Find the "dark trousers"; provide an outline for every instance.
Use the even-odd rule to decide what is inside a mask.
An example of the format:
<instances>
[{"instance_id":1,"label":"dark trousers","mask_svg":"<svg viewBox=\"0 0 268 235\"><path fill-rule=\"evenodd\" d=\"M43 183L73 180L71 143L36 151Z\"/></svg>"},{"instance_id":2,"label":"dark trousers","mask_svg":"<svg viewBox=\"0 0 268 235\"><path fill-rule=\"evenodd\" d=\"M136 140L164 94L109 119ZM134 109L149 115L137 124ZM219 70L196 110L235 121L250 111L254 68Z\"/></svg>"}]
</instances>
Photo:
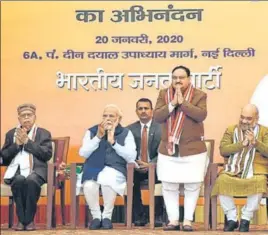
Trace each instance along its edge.
<instances>
[{"instance_id":1,"label":"dark trousers","mask_svg":"<svg viewBox=\"0 0 268 235\"><path fill-rule=\"evenodd\" d=\"M141 182L148 180L148 172L146 173L141 173L137 171L134 172L134 177L133 196L133 210L134 218L135 220L140 218L140 217L144 215L145 211L144 212L144 207L142 203L141 190ZM155 197L155 216L162 216L163 212L163 197ZM161 182L157 180L157 176L155 174L155 181L156 183L160 183Z\"/></svg>"},{"instance_id":2,"label":"dark trousers","mask_svg":"<svg viewBox=\"0 0 268 235\"><path fill-rule=\"evenodd\" d=\"M34 172L31 174L26 178L20 174L16 174L12 180L11 181L11 189L15 203L16 203L16 213L18 217L19 222L20 222L25 225L27 225L32 222L33 222L37 207L37 203L39 199L41 190L41 186L45 183L45 180Z\"/></svg>"}]
</instances>

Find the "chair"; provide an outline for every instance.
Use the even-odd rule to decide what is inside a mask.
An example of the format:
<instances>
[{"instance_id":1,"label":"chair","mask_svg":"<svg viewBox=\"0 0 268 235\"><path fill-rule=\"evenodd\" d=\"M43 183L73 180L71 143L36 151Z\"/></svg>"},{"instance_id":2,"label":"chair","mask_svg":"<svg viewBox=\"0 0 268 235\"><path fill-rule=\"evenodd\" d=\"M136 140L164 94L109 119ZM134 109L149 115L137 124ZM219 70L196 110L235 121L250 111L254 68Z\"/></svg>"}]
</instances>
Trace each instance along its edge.
<instances>
[{"instance_id":1,"label":"chair","mask_svg":"<svg viewBox=\"0 0 268 235\"><path fill-rule=\"evenodd\" d=\"M153 179L155 183L155 175L154 177L155 172L155 164L151 163L149 163L149 168L148 172L149 172L148 176L148 180L144 180L141 184L140 186L141 190L150 190L149 188L149 184L152 188L152 185L155 185L152 182ZM127 207L127 190L125 191L124 200L124 208L125 214L128 218L130 216L130 212L133 216L132 211L133 210L128 210ZM86 205L85 210L85 227L89 226L88 225L89 219L88 214L89 210L88 205ZM151 228L154 228L154 223L151 223L149 224L153 224L153 227ZM161 184L156 184L159 185L161 186ZM154 222L154 218L153 217L153 222ZM151 212L149 213L151 213L150 215L153 213ZM133 205L133 200L132 203ZM153 167L154 169L152 169ZM151 183L149 183L150 181Z\"/></svg>"},{"instance_id":2,"label":"chair","mask_svg":"<svg viewBox=\"0 0 268 235\"><path fill-rule=\"evenodd\" d=\"M215 141L213 140L205 140L205 143L207 148L207 152L209 159L209 163L203 185L200 192L200 196L204 196L204 222L205 230L209 229L210 220L209 215L210 217L210 203L211 185L210 181L211 173L211 167L213 162L214 148ZM156 164L151 163L149 167L149 197L150 201L149 202L149 206L150 228L154 229L154 224L155 210L154 206L155 200L154 196L162 196L162 184L155 184L155 174ZM184 196L183 187L180 186L180 191L183 196Z\"/></svg>"},{"instance_id":3,"label":"chair","mask_svg":"<svg viewBox=\"0 0 268 235\"><path fill-rule=\"evenodd\" d=\"M52 225L52 219L53 203L53 199L55 192L54 184L54 180L55 168L53 162L55 150L55 145L53 141L52 144L52 157L48 163L48 176L47 183L42 185L41 190L40 196L43 197L47 197L47 212L46 210L47 218L47 226L46 224L47 229L51 229ZM14 211L14 200L12 195L11 188L9 185L3 184L1 182L1 197L9 197L9 219L8 226L10 229L13 225Z\"/></svg>"},{"instance_id":4,"label":"chair","mask_svg":"<svg viewBox=\"0 0 268 235\"><path fill-rule=\"evenodd\" d=\"M70 181L71 189L70 188L71 196L71 228L75 229L78 223L79 219L79 196L83 196L84 195L82 190L80 190L79 195L76 195L76 180L77 182L76 168L77 164L75 163L71 163L70 177ZM127 216L126 223L128 229L132 227L132 212L133 192L133 188L134 168L134 163L128 163L127 166L127 185L125 193L126 197L125 204L127 204L126 208L127 212ZM88 212L87 208L86 211L85 226L87 226L88 219L88 215L87 210Z\"/></svg>"},{"instance_id":5,"label":"chair","mask_svg":"<svg viewBox=\"0 0 268 235\"><path fill-rule=\"evenodd\" d=\"M54 162L58 171L60 163L63 162L67 163L67 159L68 151L69 147L70 137L56 137L51 140L55 143L55 151ZM66 225L66 219L65 214L66 216L65 207L65 178L58 178L56 173L55 186L55 190L59 189L60 191L60 199L61 209L62 225ZM55 213L55 209L53 206L53 214L54 218L53 219L54 223L56 223ZM55 207L55 198L53 198L53 204ZM57 226L53 223L53 227Z\"/></svg>"},{"instance_id":6,"label":"chair","mask_svg":"<svg viewBox=\"0 0 268 235\"><path fill-rule=\"evenodd\" d=\"M212 226L212 230L216 231L217 229L217 196L213 196L212 198L211 196L211 212L212 222L211 220ZM224 167L224 163L213 163L211 169L211 188L213 187L215 183L218 176L218 172L219 168L220 168ZM263 195L263 198L266 198L266 202L267 214L268 217L268 193L267 193ZM227 222L226 217L225 215L225 223ZM268 177L267 179L267 188L268 186ZM234 198L239 198L237 197L236 197Z\"/></svg>"}]
</instances>

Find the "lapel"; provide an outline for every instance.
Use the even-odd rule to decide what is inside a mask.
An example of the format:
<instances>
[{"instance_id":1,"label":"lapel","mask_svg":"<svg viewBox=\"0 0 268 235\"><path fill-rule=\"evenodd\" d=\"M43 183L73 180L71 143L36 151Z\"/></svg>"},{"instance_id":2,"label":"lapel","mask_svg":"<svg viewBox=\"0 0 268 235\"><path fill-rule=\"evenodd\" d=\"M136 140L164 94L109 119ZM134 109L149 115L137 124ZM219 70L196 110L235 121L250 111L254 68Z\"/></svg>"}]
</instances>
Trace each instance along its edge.
<instances>
[{"instance_id":1,"label":"lapel","mask_svg":"<svg viewBox=\"0 0 268 235\"><path fill-rule=\"evenodd\" d=\"M136 123L136 128L133 129L136 131L136 135L140 140L141 138L141 125L139 121Z\"/></svg>"},{"instance_id":2,"label":"lapel","mask_svg":"<svg viewBox=\"0 0 268 235\"><path fill-rule=\"evenodd\" d=\"M152 121L149 132L148 141L148 149L149 155L150 157L152 143L156 127L155 128L155 124L154 121Z\"/></svg>"}]
</instances>

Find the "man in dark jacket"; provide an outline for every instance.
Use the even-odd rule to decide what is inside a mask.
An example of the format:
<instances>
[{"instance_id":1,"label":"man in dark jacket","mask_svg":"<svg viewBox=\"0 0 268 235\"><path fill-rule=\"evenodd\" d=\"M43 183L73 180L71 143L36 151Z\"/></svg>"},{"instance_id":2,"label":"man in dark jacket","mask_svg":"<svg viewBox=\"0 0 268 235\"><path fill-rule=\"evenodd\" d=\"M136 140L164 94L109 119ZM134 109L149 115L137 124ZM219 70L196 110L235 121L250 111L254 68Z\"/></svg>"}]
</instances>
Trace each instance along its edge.
<instances>
[{"instance_id":1,"label":"man in dark jacket","mask_svg":"<svg viewBox=\"0 0 268 235\"><path fill-rule=\"evenodd\" d=\"M39 127L35 124L36 116L36 107L32 104L22 104L17 108L18 114L19 125L7 132L4 145L2 149L2 164L8 166L4 176L4 182L11 186L12 193L16 204L16 211L18 218L18 223L15 229L19 231L26 230L28 231L35 230L34 219L36 211L38 199L40 198L41 187L47 180L47 161L49 161L52 156L52 145L50 132L44 129Z\"/></svg>"},{"instance_id":2,"label":"man in dark jacket","mask_svg":"<svg viewBox=\"0 0 268 235\"><path fill-rule=\"evenodd\" d=\"M129 125L127 128L131 130L135 140L137 153L136 160L140 167L140 168L135 169L134 176L133 199L133 209L135 222L135 226L144 226L147 222L147 218L145 215L144 209L141 198L141 191L140 186L142 181L148 180L148 168L150 162L157 162L158 150L159 145L161 140L161 125L157 123L152 119L153 115L153 109L151 100L147 98L142 98L137 101L136 106L136 113L139 119L139 120ZM162 226L163 202L163 197L156 197L155 204L155 226L157 227Z\"/></svg>"}]
</instances>

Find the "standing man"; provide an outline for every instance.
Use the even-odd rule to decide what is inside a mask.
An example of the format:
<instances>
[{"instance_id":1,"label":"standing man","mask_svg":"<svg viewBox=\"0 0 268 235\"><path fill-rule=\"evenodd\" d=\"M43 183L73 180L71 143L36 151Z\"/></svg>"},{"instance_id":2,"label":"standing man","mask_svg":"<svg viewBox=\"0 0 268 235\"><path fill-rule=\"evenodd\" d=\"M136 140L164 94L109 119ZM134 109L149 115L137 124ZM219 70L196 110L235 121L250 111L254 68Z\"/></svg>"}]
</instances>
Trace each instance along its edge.
<instances>
[{"instance_id":1,"label":"standing man","mask_svg":"<svg viewBox=\"0 0 268 235\"><path fill-rule=\"evenodd\" d=\"M136 169L134 173L133 203L133 209L135 222L135 226L143 226L148 222L148 218L145 215L144 208L142 203L140 186L142 181L148 180L148 174L149 162L157 162L158 150L159 145L161 137L161 126L152 119L153 115L153 109L151 100L146 98L142 98L137 101L136 106L136 113L139 119L140 120L136 122L131 124L126 128L130 129L134 136L136 147L137 154L136 161L139 165L140 168ZM162 221L163 207L163 201L162 197L157 197L155 201L155 226L158 227L162 226L163 220Z\"/></svg>"},{"instance_id":2,"label":"standing man","mask_svg":"<svg viewBox=\"0 0 268 235\"><path fill-rule=\"evenodd\" d=\"M205 176L208 162L206 146L203 140L204 134L203 122L207 115L207 95L203 92L194 88L191 83L190 71L187 67L181 66L173 68L172 75L172 83L170 87L160 91L157 101L154 113L154 117L156 121L162 124L162 133L161 142L159 147L158 164L157 162L158 177L162 184L163 195L169 220L169 223L164 230L179 230L179 207L178 203L179 191L179 185L184 183L184 205L185 211L184 215L183 228L184 231L193 231L191 223L199 195L201 186Z\"/></svg>"},{"instance_id":3,"label":"standing man","mask_svg":"<svg viewBox=\"0 0 268 235\"><path fill-rule=\"evenodd\" d=\"M30 231L35 230L34 219L37 207L37 203L39 199L42 185L47 182L47 161L49 161L52 156L52 145L50 132L44 129L39 127L35 124L36 118L36 107L32 104L22 104L17 108L19 124L16 128L14 128L7 133L4 145L2 149L2 154L3 164L8 166L4 176L4 183L11 185L11 189L16 205L16 211L18 218L18 223L15 230L20 231L25 230Z\"/></svg>"},{"instance_id":4,"label":"standing man","mask_svg":"<svg viewBox=\"0 0 268 235\"><path fill-rule=\"evenodd\" d=\"M85 158L86 160L84 164L82 177L83 189L85 197L93 218L89 228L93 230L102 228L105 229L112 229L113 227L111 220L114 204L117 194L123 196L126 187L127 163L135 162L136 154L136 148L134 139L132 133L127 128L123 128L120 124L122 117L122 113L116 105L111 104L106 106L103 111L102 120L99 124L95 125L87 130L83 140L83 144L79 151L79 155ZM101 187L104 203L104 211L101 213L99 202L99 189Z\"/></svg>"},{"instance_id":5,"label":"standing man","mask_svg":"<svg viewBox=\"0 0 268 235\"><path fill-rule=\"evenodd\" d=\"M238 125L233 125L227 128L220 143L220 152L225 161L225 167L217 179L212 192L212 196L219 195L220 202L227 219L227 223L224 228L224 231L233 231L239 227L239 232L248 232L249 230L250 220L252 219L254 211L258 209L263 193L267 192L266 176L268 173L268 128L258 124L259 112L256 106L252 104L247 104L241 111L240 117ZM233 198L234 196L247 197L247 203L242 209L241 221L239 226L236 207Z\"/></svg>"}]
</instances>

